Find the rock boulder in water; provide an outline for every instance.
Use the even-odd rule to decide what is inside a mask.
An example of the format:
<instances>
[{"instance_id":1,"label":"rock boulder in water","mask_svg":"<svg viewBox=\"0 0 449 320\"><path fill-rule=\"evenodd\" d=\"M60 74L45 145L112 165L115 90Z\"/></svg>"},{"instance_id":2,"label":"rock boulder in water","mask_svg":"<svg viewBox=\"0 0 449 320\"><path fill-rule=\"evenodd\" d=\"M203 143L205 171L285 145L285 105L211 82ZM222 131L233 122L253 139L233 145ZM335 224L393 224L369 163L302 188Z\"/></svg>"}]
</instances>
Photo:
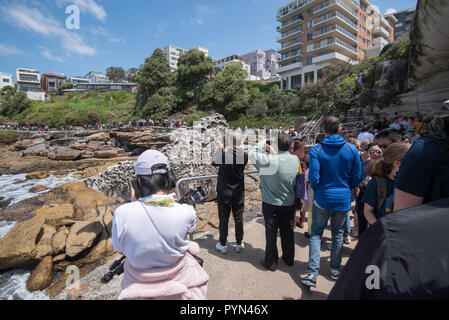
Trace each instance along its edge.
<instances>
[{"instance_id":1,"label":"rock boulder in water","mask_svg":"<svg viewBox=\"0 0 449 320\"><path fill-rule=\"evenodd\" d=\"M69 231L67 227L63 226L53 235L52 240L52 248L53 246L54 255L59 255L64 253L65 251L64 250L66 245L66 241L69 234Z\"/></svg>"},{"instance_id":2,"label":"rock boulder in water","mask_svg":"<svg viewBox=\"0 0 449 320\"><path fill-rule=\"evenodd\" d=\"M44 289L51 285L53 278L53 260L51 256L48 256L43 259L33 271L27 282L26 286L29 291L39 291Z\"/></svg>"},{"instance_id":3,"label":"rock boulder in water","mask_svg":"<svg viewBox=\"0 0 449 320\"><path fill-rule=\"evenodd\" d=\"M16 268L30 268L36 265L39 261L36 257L36 243L39 239L42 228L45 222L45 217L34 217L29 220L16 224L4 237L0 238L0 271L3 271Z\"/></svg>"},{"instance_id":4,"label":"rock boulder in water","mask_svg":"<svg viewBox=\"0 0 449 320\"><path fill-rule=\"evenodd\" d=\"M27 179L44 179L50 176L50 173L47 171L36 171L31 173L26 176Z\"/></svg>"}]
</instances>

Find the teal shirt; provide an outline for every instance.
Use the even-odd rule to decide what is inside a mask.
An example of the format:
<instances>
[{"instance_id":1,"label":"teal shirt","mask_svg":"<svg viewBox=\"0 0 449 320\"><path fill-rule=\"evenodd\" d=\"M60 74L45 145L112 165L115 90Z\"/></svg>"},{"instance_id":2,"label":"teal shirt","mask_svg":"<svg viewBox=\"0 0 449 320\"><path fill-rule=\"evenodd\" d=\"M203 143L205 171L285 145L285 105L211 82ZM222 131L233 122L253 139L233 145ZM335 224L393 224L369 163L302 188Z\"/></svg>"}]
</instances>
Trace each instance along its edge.
<instances>
[{"instance_id":1,"label":"teal shirt","mask_svg":"<svg viewBox=\"0 0 449 320\"><path fill-rule=\"evenodd\" d=\"M279 153L275 155L269 155L265 153L265 145L256 144L249 153L249 158L251 162L260 174L260 185L262 200L264 202L276 206L290 206L294 204L295 193L294 188L296 181L296 177L298 172L299 162L298 158L287 151Z\"/></svg>"}]
</instances>

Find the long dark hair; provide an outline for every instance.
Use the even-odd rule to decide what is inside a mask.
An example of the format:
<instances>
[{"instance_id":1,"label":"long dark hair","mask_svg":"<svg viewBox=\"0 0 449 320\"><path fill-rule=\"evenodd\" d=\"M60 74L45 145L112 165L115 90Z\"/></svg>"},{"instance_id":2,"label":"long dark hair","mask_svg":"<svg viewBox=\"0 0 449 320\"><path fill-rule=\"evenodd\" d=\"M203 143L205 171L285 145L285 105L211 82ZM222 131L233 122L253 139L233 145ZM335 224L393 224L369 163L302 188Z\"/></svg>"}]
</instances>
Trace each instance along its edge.
<instances>
[{"instance_id":1,"label":"long dark hair","mask_svg":"<svg viewBox=\"0 0 449 320\"><path fill-rule=\"evenodd\" d=\"M176 187L176 179L175 175L172 170L169 170L166 174L143 175L138 175L137 180L140 190L140 197L147 197L154 194L159 191L163 191L168 193ZM153 166L152 170L167 169L166 164L162 164Z\"/></svg>"}]
</instances>

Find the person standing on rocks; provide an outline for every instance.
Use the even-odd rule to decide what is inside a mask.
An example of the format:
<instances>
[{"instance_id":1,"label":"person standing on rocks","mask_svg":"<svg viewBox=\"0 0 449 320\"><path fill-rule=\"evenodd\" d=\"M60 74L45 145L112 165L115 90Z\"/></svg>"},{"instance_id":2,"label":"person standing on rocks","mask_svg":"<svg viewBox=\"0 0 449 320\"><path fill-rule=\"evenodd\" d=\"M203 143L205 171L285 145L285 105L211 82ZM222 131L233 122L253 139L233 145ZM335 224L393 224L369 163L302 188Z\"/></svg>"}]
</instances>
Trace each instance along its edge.
<instances>
[{"instance_id":1,"label":"person standing on rocks","mask_svg":"<svg viewBox=\"0 0 449 320\"><path fill-rule=\"evenodd\" d=\"M221 145L217 151L213 159L212 165L219 167L217 186L217 193L219 220L219 241L216 245L216 250L224 254L227 252L227 246L228 226L231 209L232 209L235 225L236 244L233 249L239 254L244 248L243 239L244 231L243 224L244 202L245 197L244 174L245 167L248 162L248 155L240 147L241 137L239 133L234 133L228 144L230 148Z\"/></svg>"},{"instance_id":2,"label":"person standing on rocks","mask_svg":"<svg viewBox=\"0 0 449 320\"><path fill-rule=\"evenodd\" d=\"M262 205L262 211L265 222L265 230L266 240L265 259L261 261L261 265L268 270L275 271L278 265L277 234L279 229L281 240L282 250L283 254L282 258L288 266L293 266L294 260L294 227L295 205L294 207L296 177L299 171L299 161L298 157L290 153L290 137L285 134L278 134L276 145L274 145L275 141L268 142L264 139L254 146L248 155L251 162L260 173L260 185L263 204Z\"/></svg>"},{"instance_id":3,"label":"person standing on rocks","mask_svg":"<svg viewBox=\"0 0 449 320\"><path fill-rule=\"evenodd\" d=\"M331 278L335 280L339 278L341 265L344 231L347 214L351 207L351 192L360 184L361 170L361 163L359 153L355 146L346 142L339 134L341 130L341 124L337 117L328 117L323 122L322 128L326 138L318 145L312 148L309 155L310 159L309 180L314 192L314 197L312 217L312 226L309 249L308 274L300 281L307 286L316 287L316 281L319 273L321 240L324 230L330 218L331 220L332 242L332 249L330 262L331 272Z\"/></svg>"},{"instance_id":4,"label":"person standing on rocks","mask_svg":"<svg viewBox=\"0 0 449 320\"><path fill-rule=\"evenodd\" d=\"M209 276L192 255L197 255L200 250L197 244L189 240L189 234L194 232L196 224L196 212L192 206L177 203L175 194L168 193L176 187L176 180L166 156L156 150L147 150L137 160L135 169L139 199L130 203L125 204L116 209L113 217L112 232L113 247L118 252L126 256L122 289L119 300L143 299L198 300L206 299L207 287Z\"/></svg>"}]
</instances>

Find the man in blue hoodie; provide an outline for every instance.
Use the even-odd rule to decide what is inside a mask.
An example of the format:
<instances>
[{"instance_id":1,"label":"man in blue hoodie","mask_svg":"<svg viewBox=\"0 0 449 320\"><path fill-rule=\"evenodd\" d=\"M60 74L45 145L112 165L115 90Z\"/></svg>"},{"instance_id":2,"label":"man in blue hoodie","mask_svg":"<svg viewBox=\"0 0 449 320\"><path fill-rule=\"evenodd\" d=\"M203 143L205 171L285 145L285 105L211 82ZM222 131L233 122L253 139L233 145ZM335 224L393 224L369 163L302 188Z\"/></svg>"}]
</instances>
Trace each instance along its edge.
<instances>
[{"instance_id":1,"label":"man in blue hoodie","mask_svg":"<svg viewBox=\"0 0 449 320\"><path fill-rule=\"evenodd\" d=\"M361 177L361 163L359 154L354 145L347 143L339 134L342 127L337 117L328 117L323 122L322 128L326 138L322 143L312 148L309 154L310 163L309 174L309 180L314 192L314 197L312 219L312 225L309 250L308 274L302 279L302 283L308 286L316 287L316 279L319 273L320 259L321 238L329 219L331 219L332 239L332 247L330 263L331 271L331 278L335 280L339 278L342 256L343 238L347 211L351 210L351 190L359 186Z\"/></svg>"}]
</instances>

